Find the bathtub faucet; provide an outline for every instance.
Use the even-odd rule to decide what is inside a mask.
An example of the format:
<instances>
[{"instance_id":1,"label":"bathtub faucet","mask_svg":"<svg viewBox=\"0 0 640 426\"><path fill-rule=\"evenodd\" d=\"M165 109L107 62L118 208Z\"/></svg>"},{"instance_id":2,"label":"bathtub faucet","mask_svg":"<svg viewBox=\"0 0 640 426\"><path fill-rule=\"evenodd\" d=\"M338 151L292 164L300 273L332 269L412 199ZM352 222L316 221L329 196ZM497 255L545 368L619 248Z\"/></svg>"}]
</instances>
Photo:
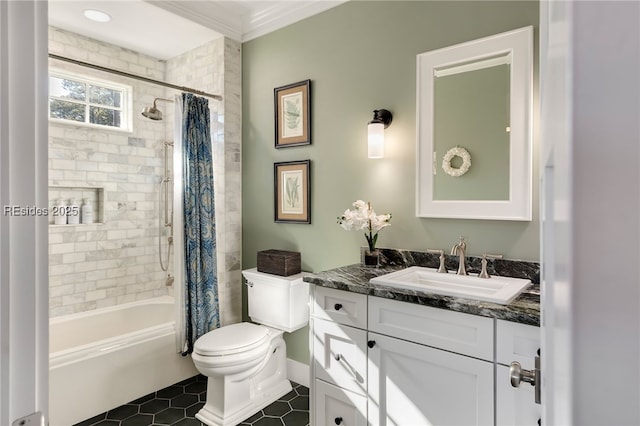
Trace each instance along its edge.
<instances>
[{"instance_id":1,"label":"bathtub faucet","mask_svg":"<svg viewBox=\"0 0 640 426\"><path fill-rule=\"evenodd\" d=\"M168 274L167 276L165 285L168 287L173 285L175 279L173 275Z\"/></svg>"}]
</instances>

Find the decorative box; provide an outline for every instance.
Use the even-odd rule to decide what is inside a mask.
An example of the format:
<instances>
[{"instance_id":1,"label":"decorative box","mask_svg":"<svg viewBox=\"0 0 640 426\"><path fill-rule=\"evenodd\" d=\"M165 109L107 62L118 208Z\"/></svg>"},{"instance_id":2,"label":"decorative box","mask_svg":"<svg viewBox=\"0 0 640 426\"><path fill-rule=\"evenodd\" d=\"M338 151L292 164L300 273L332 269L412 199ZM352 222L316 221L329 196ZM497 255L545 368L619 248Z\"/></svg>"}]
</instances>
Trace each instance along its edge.
<instances>
[{"instance_id":1,"label":"decorative box","mask_svg":"<svg viewBox=\"0 0 640 426\"><path fill-rule=\"evenodd\" d=\"M299 252L295 252L272 249L258 252L257 255L257 271L276 275L285 276L295 275L301 272L301 255Z\"/></svg>"}]
</instances>

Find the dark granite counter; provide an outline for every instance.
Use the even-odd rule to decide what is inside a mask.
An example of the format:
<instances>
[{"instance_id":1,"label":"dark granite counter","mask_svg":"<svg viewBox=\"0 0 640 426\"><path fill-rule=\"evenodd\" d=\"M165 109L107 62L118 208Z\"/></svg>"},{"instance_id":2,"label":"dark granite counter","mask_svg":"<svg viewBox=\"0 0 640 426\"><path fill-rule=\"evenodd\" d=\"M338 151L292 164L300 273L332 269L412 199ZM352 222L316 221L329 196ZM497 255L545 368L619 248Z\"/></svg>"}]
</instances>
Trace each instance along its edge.
<instances>
[{"instance_id":1,"label":"dark granite counter","mask_svg":"<svg viewBox=\"0 0 640 426\"><path fill-rule=\"evenodd\" d=\"M420 291L394 288L369 283L370 279L414 265L437 268L439 263L438 255L428 253L391 249L380 249L382 253L381 266L377 268L367 267L357 264L337 268L305 276L303 281L325 287L439 308L537 326L540 324L540 313L539 264L533 262L489 259L488 271L491 275L506 276L529 279L534 283L509 305L503 305L469 299L441 295ZM480 270L480 258L467 257L467 271L471 274L477 274ZM457 269L457 256L446 256L447 270Z\"/></svg>"}]
</instances>

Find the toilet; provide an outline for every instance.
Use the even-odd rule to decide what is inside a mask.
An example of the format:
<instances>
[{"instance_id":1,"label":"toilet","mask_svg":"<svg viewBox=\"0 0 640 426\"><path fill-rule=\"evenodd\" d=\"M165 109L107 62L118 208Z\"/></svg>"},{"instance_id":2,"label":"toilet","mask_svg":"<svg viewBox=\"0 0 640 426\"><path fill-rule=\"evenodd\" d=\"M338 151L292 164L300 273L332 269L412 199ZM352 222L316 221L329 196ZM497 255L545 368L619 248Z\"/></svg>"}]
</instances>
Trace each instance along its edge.
<instances>
[{"instance_id":1,"label":"toilet","mask_svg":"<svg viewBox=\"0 0 640 426\"><path fill-rule=\"evenodd\" d=\"M306 326L309 316L309 284L302 281L303 273L285 277L263 273L254 268L242 272L248 289L248 314L252 321L228 325L207 333L196 340L192 356L196 369L207 378L207 401L196 415L197 419L210 426L225 426L236 425L292 390L291 384L287 378L286 347L283 337L283 332L291 332Z\"/></svg>"}]
</instances>

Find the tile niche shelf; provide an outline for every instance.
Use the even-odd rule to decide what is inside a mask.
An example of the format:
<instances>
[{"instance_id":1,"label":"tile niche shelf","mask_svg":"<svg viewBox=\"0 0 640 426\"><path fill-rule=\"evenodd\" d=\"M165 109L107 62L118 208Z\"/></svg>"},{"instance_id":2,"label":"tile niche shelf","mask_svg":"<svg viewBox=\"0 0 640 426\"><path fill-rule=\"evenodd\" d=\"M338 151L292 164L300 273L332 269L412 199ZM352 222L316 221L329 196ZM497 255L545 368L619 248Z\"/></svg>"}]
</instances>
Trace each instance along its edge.
<instances>
[{"instance_id":1,"label":"tile niche shelf","mask_svg":"<svg viewBox=\"0 0 640 426\"><path fill-rule=\"evenodd\" d=\"M104 187L80 186L66 186L50 185L48 188L49 202L49 225L57 227L70 226L90 226L104 223L104 207L105 203L104 196ZM71 199L75 199L80 210L85 199L93 206L93 222L88 224L80 223L76 225L71 224L59 225L54 225L54 217L52 213L52 208L56 205L59 200L63 200L65 205L69 205Z\"/></svg>"}]
</instances>

